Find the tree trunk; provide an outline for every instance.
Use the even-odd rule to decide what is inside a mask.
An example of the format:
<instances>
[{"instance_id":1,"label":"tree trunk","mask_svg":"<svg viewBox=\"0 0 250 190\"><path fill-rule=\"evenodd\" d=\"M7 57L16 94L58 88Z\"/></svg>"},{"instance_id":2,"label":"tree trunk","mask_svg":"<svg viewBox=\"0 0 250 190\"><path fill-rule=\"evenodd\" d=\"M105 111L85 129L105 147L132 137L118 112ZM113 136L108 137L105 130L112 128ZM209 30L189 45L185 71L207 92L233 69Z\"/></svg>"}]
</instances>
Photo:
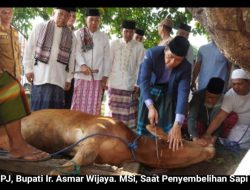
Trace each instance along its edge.
<instances>
[{"instance_id":1,"label":"tree trunk","mask_svg":"<svg viewBox=\"0 0 250 190\"><path fill-rule=\"evenodd\" d=\"M196 19L203 25L224 55L233 63L238 65L242 67L242 68L250 73L250 12L250 8L192 8L189 9L192 13L195 19Z\"/></svg>"}]
</instances>

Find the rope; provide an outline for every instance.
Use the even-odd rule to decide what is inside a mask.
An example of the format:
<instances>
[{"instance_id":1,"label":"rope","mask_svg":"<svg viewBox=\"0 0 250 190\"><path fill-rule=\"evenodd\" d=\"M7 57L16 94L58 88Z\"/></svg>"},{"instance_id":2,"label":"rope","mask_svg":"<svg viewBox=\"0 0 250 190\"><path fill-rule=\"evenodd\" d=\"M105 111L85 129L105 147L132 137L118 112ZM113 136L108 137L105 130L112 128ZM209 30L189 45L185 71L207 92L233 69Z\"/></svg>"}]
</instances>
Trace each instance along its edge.
<instances>
[{"instance_id":1,"label":"rope","mask_svg":"<svg viewBox=\"0 0 250 190\"><path fill-rule=\"evenodd\" d=\"M128 147L131 151L133 158L134 161L136 161L135 152L136 151L138 147L137 142L140 137L142 136L140 135L138 136L137 136L133 142L134 143L128 143Z\"/></svg>"},{"instance_id":2,"label":"rope","mask_svg":"<svg viewBox=\"0 0 250 190\"><path fill-rule=\"evenodd\" d=\"M240 143L240 142L246 134L246 133L248 130L250 126L250 123L247 128L241 137L238 141L231 141L227 139L221 138L219 138L221 144L225 146L227 149L232 151L238 153L242 151L248 150L249 149L244 149L240 147L240 145L250 143L250 141L244 142L245 143Z\"/></svg>"},{"instance_id":3,"label":"rope","mask_svg":"<svg viewBox=\"0 0 250 190\"><path fill-rule=\"evenodd\" d=\"M96 136L105 136L119 139L120 140L125 144L126 144L131 151L132 155L134 160L136 160L135 156L135 152L137 148L137 143L138 139L142 136L137 136L133 142L133 143L128 142L122 138L117 136L106 134L99 133L99 135L97 132L96 134L92 134L88 136L82 138L76 142L71 145L68 146L64 148L63 149L56 152L50 154L51 157L53 157L62 153L68 151L77 145L81 142L89 138Z\"/></svg>"},{"instance_id":4,"label":"rope","mask_svg":"<svg viewBox=\"0 0 250 190\"><path fill-rule=\"evenodd\" d=\"M67 172L63 171L63 168L71 167L71 165L67 166L56 166L54 170L57 171L62 175L80 175L80 165L76 164L73 160L69 160L74 164L74 170L70 172Z\"/></svg>"}]
</instances>

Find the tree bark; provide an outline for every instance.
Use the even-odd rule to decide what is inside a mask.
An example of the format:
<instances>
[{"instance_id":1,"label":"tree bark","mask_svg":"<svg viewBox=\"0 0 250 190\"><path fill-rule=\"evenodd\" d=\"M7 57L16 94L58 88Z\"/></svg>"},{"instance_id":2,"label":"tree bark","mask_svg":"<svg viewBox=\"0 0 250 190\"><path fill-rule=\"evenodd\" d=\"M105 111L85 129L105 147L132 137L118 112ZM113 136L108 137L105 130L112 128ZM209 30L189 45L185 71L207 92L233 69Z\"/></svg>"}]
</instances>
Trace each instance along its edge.
<instances>
[{"instance_id":1,"label":"tree bark","mask_svg":"<svg viewBox=\"0 0 250 190\"><path fill-rule=\"evenodd\" d=\"M222 52L232 63L238 65L250 73L250 12L250 8L191 8L189 9L192 13L194 18L198 20L205 28L211 36L211 37Z\"/></svg>"}]
</instances>

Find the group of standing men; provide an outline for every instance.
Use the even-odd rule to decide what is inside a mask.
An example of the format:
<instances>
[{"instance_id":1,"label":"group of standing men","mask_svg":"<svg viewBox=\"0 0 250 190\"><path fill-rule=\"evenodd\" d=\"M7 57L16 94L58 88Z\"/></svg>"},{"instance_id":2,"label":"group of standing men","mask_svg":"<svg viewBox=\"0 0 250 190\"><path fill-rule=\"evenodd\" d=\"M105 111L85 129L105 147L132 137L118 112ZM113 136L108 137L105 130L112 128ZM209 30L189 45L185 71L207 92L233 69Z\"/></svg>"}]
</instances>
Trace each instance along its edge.
<instances>
[{"instance_id":1,"label":"group of standing men","mask_svg":"<svg viewBox=\"0 0 250 190\"><path fill-rule=\"evenodd\" d=\"M135 90L134 87L137 77L137 71L144 55L144 46L133 38L135 27L135 22L128 20L123 21L122 26L122 38L109 43L108 35L103 32L99 31L100 19L100 12L96 9L88 9L86 16L86 26L76 31L74 36L73 31L66 26L70 16L70 12L76 12L70 8L59 8L54 9L53 19L42 23L33 28L25 49L24 58L25 73L28 81L32 83L31 106L33 111L48 108L64 108L64 90L70 89L71 80L74 76L74 84L72 101L70 109L97 115L101 114L101 104L105 88L108 87L108 96L110 112L110 116L121 120L130 127L135 127L136 123L137 105L135 96L133 96Z\"/></svg>"}]
</instances>

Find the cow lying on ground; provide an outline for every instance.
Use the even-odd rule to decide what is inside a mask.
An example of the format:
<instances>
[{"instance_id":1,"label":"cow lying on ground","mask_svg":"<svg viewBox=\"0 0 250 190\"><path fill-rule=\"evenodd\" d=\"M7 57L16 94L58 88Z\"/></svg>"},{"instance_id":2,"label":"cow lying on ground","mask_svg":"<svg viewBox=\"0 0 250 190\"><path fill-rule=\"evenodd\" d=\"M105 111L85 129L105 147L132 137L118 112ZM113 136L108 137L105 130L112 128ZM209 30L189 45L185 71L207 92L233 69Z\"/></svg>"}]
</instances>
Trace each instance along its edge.
<instances>
[{"instance_id":1,"label":"cow lying on ground","mask_svg":"<svg viewBox=\"0 0 250 190\"><path fill-rule=\"evenodd\" d=\"M163 134L161 130L148 126L149 131L160 135L161 140L157 140L157 147L156 144L156 140L146 136L141 136L137 141L137 147L133 154L127 143L133 143L138 136L121 122L118 121L109 117L99 116L95 116L76 111L57 109L52 109L48 110L43 110L34 112L29 116L22 120L22 134L29 143L38 148L51 153L64 148L78 141L83 138L91 135L91 137L84 140L68 152L69 155L73 157L72 160L64 164L68 170L73 170L73 166L72 161L79 165L85 165L93 163L116 165L135 160L148 166L162 169L183 167L212 158L214 154L214 150L213 146L203 147L188 141L183 140L183 148L173 152L168 146L166 134Z\"/></svg>"}]
</instances>

